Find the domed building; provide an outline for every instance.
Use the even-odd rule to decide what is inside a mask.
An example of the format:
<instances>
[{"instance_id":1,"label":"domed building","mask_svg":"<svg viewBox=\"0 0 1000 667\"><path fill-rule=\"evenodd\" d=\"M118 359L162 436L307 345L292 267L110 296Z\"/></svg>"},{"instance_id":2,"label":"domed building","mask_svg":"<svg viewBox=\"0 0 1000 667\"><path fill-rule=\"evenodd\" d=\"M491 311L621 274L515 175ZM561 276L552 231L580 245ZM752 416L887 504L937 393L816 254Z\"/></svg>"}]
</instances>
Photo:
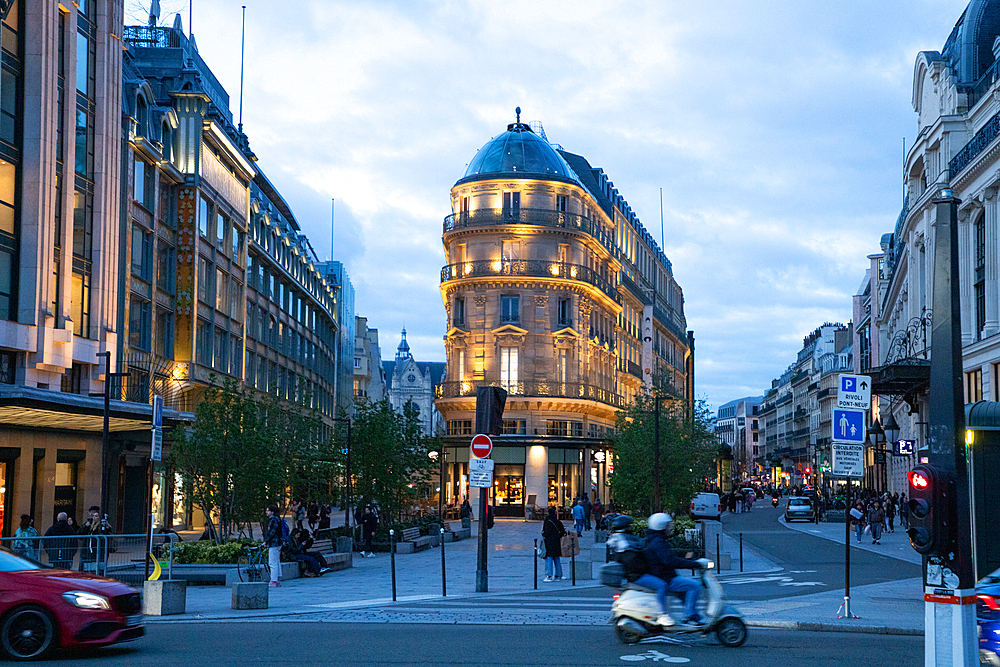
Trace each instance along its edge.
<instances>
[{"instance_id":1,"label":"domed building","mask_svg":"<svg viewBox=\"0 0 1000 667\"><path fill-rule=\"evenodd\" d=\"M526 506L568 505L581 494L597 495L607 502L606 478L611 469L610 450L617 412L640 392L653 387L689 402L693 394L693 335L686 330L682 291L674 278L671 264L602 169L548 141L540 125L522 123L519 118L477 152L451 191L452 213L445 218L442 238L448 264L441 270L441 293L449 321L446 335L447 379L435 387L436 405L445 423L446 502L467 498L469 446L475 423L475 388L485 385L501 386L508 392L503 433L494 438L494 498L499 516L524 516Z\"/></svg>"}]
</instances>

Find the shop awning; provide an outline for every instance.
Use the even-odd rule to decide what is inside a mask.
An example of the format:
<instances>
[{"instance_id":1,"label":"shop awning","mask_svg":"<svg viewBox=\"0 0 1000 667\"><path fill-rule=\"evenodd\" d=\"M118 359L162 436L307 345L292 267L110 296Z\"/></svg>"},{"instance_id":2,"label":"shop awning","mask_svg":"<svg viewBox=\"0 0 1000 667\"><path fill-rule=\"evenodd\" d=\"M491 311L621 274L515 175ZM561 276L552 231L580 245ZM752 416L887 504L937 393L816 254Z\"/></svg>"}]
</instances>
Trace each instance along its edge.
<instances>
[{"instance_id":1,"label":"shop awning","mask_svg":"<svg viewBox=\"0 0 1000 667\"><path fill-rule=\"evenodd\" d=\"M871 370L872 382L872 393L884 396L888 395L901 396L919 393L928 388L930 383L930 360L915 358L911 357L890 363Z\"/></svg>"}]
</instances>

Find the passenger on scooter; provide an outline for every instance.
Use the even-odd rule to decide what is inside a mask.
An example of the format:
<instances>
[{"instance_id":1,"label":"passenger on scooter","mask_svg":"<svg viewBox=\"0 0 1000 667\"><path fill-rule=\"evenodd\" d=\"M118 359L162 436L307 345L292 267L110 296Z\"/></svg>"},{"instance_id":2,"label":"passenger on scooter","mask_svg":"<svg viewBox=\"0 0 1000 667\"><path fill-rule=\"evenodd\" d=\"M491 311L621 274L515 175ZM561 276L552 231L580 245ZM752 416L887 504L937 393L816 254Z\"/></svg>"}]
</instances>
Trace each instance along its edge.
<instances>
[{"instance_id":1,"label":"passenger on scooter","mask_svg":"<svg viewBox=\"0 0 1000 667\"><path fill-rule=\"evenodd\" d=\"M684 594L684 624L702 625L702 620L696 611L696 607L701 585L697 580L676 575L676 568L695 569L701 568L697 561L676 556L669 542L672 526L672 517L665 513L656 513L649 517L647 524L648 529L644 553L649 571L637 579L635 584L656 590L661 613L656 622L661 625L673 625L673 620L666 612L666 595L668 591Z\"/></svg>"}]
</instances>

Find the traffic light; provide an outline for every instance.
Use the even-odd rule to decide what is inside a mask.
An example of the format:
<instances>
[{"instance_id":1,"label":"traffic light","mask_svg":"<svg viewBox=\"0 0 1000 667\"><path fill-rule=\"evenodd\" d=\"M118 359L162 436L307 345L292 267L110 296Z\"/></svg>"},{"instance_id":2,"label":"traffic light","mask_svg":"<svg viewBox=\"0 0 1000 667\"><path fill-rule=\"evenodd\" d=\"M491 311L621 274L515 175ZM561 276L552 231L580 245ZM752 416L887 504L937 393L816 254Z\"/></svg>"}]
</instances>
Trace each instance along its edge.
<instances>
[{"instance_id":1,"label":"traffic light","mask_svg":"<svg viewBox=\"0 0 1000 667\"><path fill-rule=\"evenodd\" d=\"M805 469L805 473L806 475L810 475L811 473L811 469L810 467L806 467Z\"/></svg>"},{"instance_id":2,"label":"traffic light","mask_svg":"<svg viewBox=\"0 0 1000 667\"><path fill-rule=\"evenodd\" d=\"M502 388L490 386L478 386L477 390L476 411L476 432L491 435L499 435L502 430L504 409L507 396L507 392Z\"/></svg>"},{"instance_id":3,"label":"traffic light","mask_svg":"<svg viewBox=\"0 0 1000 667\"><path fill-rule=\"evenodd\" d=\"M910 496L908 503L909 514L907 531L911 545L920 554L943 554L949 550L954 539L952 532L953 527L954 481L953 475L946 474L931 464L920 464L908 473Z\"/></svg>"}]
</instances>

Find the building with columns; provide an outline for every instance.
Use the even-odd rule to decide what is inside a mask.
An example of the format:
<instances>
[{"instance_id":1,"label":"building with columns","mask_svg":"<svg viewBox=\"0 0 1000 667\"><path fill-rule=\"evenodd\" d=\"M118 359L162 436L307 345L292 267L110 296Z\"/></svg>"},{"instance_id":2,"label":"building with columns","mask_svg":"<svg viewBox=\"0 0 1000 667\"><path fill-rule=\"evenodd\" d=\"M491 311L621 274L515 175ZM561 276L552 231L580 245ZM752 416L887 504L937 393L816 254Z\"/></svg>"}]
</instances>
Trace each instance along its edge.
<instances>
[{"instance_id":1,"label":"building with columns","mask_svg":"<svg viewBox=\"0 0 1000 667\"><path fill-rule=\"evenodd\" d=\"M442 238L448 264L441 270L441 294L447 317L446 335L447 380L436 386L436 404L446 424L446 502L452 502L468 495L467 477L470 439L475 425L476 386L498 385L508 392L502 435L494 437L494 495L498 515L523 516L527 505L569 505L576 496L593 494L608 500L606 480L613 464L610 454L617 410L629 404L639 392L657 388L675 399L690 401L693 395L693 334L686 330L682 290L673 276L671 264L608 176L585 159L548 142L540 124L521 123L519 118L479 150L451 191L452 213L445 218Z\"/></svg>"},{"instance_id":2,"label":"building with columns","mask_svg":"<svg viewBox=\"0 0 1000 667\"><path fill-rule=\"evenodd\" d=\"M855 348L865 352L855 356L857 370L871 369L874 393L878 395L876 414L884 424L890 413L900 428L899 439L915 440L919 449L928 445L928 392L933 341L931 337L936 215L933 200L947 189L960 201L958 222L964 387L966 404L981 400L1000 401L1000 235L998 231L998 189L1000 185L1000 86L997 75L1000 64L1000 0L970 0L940 51L922 51L915 56L912 101L919 133L907 153L904 168L905 200L893 230L882 237L880 251L869 256L870 266L861 293L855 299L857 330ZM906 472L917 462L917 457L890 457L885 478L889 490L903 492L906 488Z\"/></svg>"}]
</instances>

